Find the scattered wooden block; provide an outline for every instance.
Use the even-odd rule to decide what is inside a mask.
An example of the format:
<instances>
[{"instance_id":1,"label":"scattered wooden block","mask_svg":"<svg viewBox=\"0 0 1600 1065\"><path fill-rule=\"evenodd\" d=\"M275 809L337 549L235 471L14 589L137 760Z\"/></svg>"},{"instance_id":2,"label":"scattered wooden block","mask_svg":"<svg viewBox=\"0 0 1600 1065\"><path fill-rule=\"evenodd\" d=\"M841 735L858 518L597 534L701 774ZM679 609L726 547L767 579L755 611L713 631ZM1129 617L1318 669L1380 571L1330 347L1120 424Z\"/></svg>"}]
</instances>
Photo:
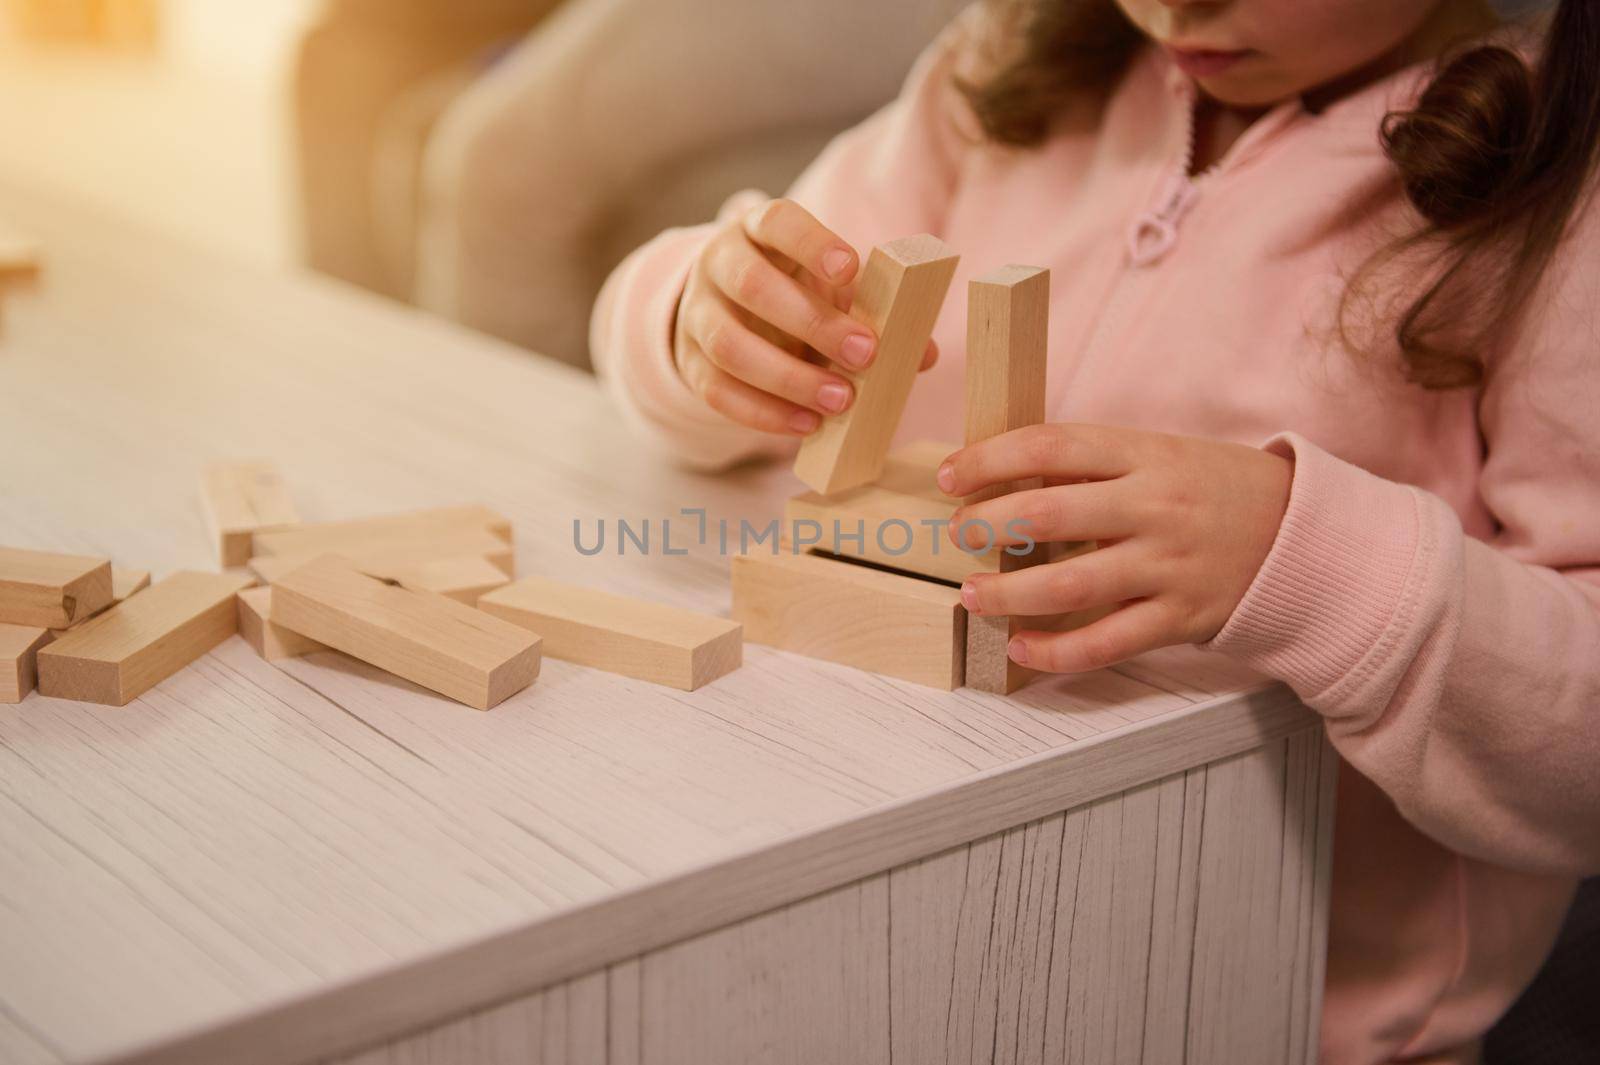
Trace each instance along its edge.
<instances>
[{"instance_id":1,"label":"scattered wooden block","mask_svg":"<svg viewBox=\"0 0 1600 1065\"><path fill-rule=\"evenodd\" d=\"M957 504L937 487L933 477L939 464L958 447L934 442L919 442L893 452L886 460L883 473L875 482L828 497L815 493L804 493L786 501L783 529L789 539L800 529L807 537L819 527L822 539L814 548L849 559L856 559L939 580L958 582L973 572L996 572L999 567L999 547L980 554L963 551L949 540L947 527ZM860 543L851 538L858 529L864 533ZM835 540L835 522L843 536ZM816 527L800 525L804 522L816 522Z\"/></svg>"},{"instance_id":2,"label":"scattered wooden block","mask_svg":"<svg viewBox=\"0 0 1600 1065\"><path fill-rule=\"evenodd\" d=\"M336 553L352 562L358 570L372 576L393 581L405 574L415 583L461 588L466 581L488 582L488 569L494 570L502 584L511 578L514 568L514 550L509 544L485 529L446 529L425 538L378 540L352 545ZM290 554L257 555L249 562L249 569L264 582L271 584L283 575L328 552L305 553L296 551ZM475 559L469 570L463 559ZM425 589L440 591L440 586ZM418 574L426 568L429 574Z\"/></svg>"},{"instance_id":3,"label":"scattered wooden block","mask_svg":"<svg viewBox=\"0 0 1600 1065\"><path fill-rule=\"evenodd\" d=\"M125 599L149 586L151 580L149 571L125 569L113 564L111 569L112 583L112 595L109 603L90 617L96 616ZM53 637L58 638L91 618L85 616L71 626L51 629Z\"/></svg>"},{"instance_id":4,"label":"scattered wooden block","mask_svg":"<svg viewBox=\"0 0 1600 1065\"><path fill-rule=\"evenodd\" d=\"M272 591L270 587L254 587L240 590L236 596L239 635L265 660L272 661L328 650L326 646L270 621Z\"/></svg>"},{"instance_id":5,"label":"scattered wooden block","mask_svg":"<svg viewBox=\"0 0 1600 1065\"><path fill-rule=\"evenodd\" d=\"M509 520L481 504L431 508L420 511L355 520L301 524L293 528L260 533L254 539L257 554L314 557L324 554L339 554L386 545L417 547L442 542L453 534L487 531L508 546L512 544L512 528ZM451 554L470 553L458 550Z\"/></svg>"},{"instance_id":6,"label":"scattered wooden block","mask_svg":"<svg viewBox=\"0 0 1600 1065\"><path fill-rule=\"evenodd\" d=\"M874 248L861 274L851 315L872 329L879 340L875 360L861 373L845 373L855 387L855 400L846 411L823 419L821 426L801 443L794 467L796 475L813 490L826 496L871 482L879 476L959 258L935 237L920 234Z\"/></svg>"},{"instance_id":7,"label":"scattered wooden block","mask_svg":"<svg viewBox=\"0 0 1600 1065\"><path fill-rule=\"evenodd\" d=\"M90 616L110 603L112 598L112 572L110 562L102 558L5 548L0 548L0 623L46 628L66 628Z\"/></svg>"},{"instance_id":8,"label":"scattered wooden block","mask_svg":"<svg viewBox=\"0 0 1600 1065\"><path fill-rule=\"evenodd\" d=\"M970 282L968 299L965 439L967 446L1023 426L1043 423L1045 410L1049 292L1049 270L1012 264ZM1009 659L1008 645L1020 626L1014 617L972 615L967 630L967 686L1006 695L1022 687L1035 673ZM999 572L1010 572L1049 560L1049 553L1038 546L1028 555L999 554ZM1034 478L1027 481L995 485L966 497L970 505L1015 491L1040 487L1042 480Z\"/></svg>"},{"instance_id":9,"label":"scattered wooden block","mask_svg":"<svg viewBox=\"0 0 1600 1065\"><path fill-rule=\"evenodd\" d=\"M470 706L487 710L530 684L539 672L540 638L505 621L436 594L414 592L366 575L338 556L323 556L279 578L272 586L269 619L275 623Z\"/></svg>"},{"instance_id":10,"label":"scattered wooden block","mask_svg":"<svg viewBox=\"0 0 1600 1065\"><path fill-rule=\"evenodd\" d=\"M300 519L285 484L273 464L263 461L243 461L215 464L206 468L202 476L202 500L221 566L238 567L246 565L254 553L253 538L257 532L296 524Z\"/></svg>"},{"instance_id":11,"label":"scattered wooden block","mask_svg":"<svg viewBox=\"0 0 1600 1065\"><path fill-rule=\"evenodd\" d=\"M491 592L477 600L479 609L540 634L544 653L552 657L690 691L738 668L742 660L742 628L736 621L531 576Z\"/></svg>"},{"instance_id":12,"label":"scattered wooden block","mask_svg":"<svg viewBox=\"0 0 1600 1065\"><path fill-rule=\"evenodd\" d=\"M17 703L35 687L37 675L36 658L38 650L52 641L53 636L49 629L0 623L0 703Z\"/></svg>"},{"instance_id":13,"label":"scattered wooden block","mask_svg":"<svg viewBox=\"0 0 1600 1065\"><path fill-rule=\"evenodd\" d=\"M966 616L956 588L820 555L739 555L732 559L733 613L749 641L860 668L945 690L953 690L963 682Z\"/></svg>"},{"instance_id":14,"label":"scattered wooden block","mask_svg":"<svg viewBox=\"0 0 1600 1065\"><path fill-rule=\"evenodd\" d=\"M363 568L369 575L394 582L407 589L440 594L469 606L476 606L482 596L508 584L511 579L505 568L480 555L460 555L424 561L412 566L379 571ZM543 653L551 653L547 642Z\"/></svg>"},{"instance_id":15,"label":"scattered wooden block","mask_svg":"<svg viewBox=\"0 0 1600 1065\"><path fill-rule=\"evenodd\" d=\"M237 630L237 618L233 598L247 581L237 576L183 571L172 575L67 633L38 653L39 689L43 695L118 706L124 705L211 649Z\"/></svg>"}]
</instances>

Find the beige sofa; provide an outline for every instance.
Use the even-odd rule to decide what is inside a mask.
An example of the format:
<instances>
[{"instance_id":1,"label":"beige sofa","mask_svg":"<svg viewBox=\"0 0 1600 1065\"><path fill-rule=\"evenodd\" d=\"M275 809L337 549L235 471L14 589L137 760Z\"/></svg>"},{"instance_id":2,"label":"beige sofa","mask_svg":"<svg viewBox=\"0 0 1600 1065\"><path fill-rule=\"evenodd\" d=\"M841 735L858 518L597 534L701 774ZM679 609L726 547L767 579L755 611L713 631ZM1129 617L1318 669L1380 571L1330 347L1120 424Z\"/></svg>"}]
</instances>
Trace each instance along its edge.
<instances>
[{"instance_id":1,"label":"beige sofa","mask_svg":"<svg viewBox=\"0 0 1600 1065\"><path fill-rule=\"evenodd\" d=\"M440 3L338 0L313 30L302 50L296 89L308 260L315 267L577 365L585 365L588 310L605 276L623 255L665 227L708 219L727 194L747 186L779 193L832 136L892 98L915 56L960 6L959 0L806 0L567 0L548 12L552 0Z\"/></svg>"}]
</instances>

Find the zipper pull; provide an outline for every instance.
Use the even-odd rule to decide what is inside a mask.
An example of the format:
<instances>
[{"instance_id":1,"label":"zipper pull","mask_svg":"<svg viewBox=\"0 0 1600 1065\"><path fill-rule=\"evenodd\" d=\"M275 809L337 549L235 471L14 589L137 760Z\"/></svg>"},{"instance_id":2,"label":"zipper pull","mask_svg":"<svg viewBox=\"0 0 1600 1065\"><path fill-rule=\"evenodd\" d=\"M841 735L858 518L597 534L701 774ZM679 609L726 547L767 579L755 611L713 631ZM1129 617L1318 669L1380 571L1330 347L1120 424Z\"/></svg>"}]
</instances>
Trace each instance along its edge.
<instances>
[{"instance_id":1,"label":"zipper pull","mask_svg":"<svg viewBox=\"0 0 1600 1065\"><path fill-rule=\"evenodd\" d=\"M1185 175L1173 175L1165 182L1155 207L1142 214L1135 220L1128 239L1128 254L1130 263L1135 266L1145 266L1157 261L1169 252L1176 242L1178 224L1196 199L1197 190L1193 182Z\"/></svg>"}]
</instances>

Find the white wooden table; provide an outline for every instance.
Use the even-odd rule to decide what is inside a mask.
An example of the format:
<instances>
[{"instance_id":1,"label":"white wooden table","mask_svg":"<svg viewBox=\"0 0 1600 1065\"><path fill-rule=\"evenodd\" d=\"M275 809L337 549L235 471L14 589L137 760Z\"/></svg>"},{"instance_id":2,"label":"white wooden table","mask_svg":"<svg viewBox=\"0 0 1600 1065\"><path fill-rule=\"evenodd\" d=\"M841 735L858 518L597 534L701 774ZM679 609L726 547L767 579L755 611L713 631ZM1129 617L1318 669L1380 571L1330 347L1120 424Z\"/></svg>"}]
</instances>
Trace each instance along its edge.
<instances>
[{"instance_id":1,"label":"white wooden table","mask_svg":"<svg viewBox=\"0 0 1600 1065\"><path fill-rule=\"evenodd\" d=\"M964 690L948 694L749 645L743 669L691 695L549 660L535 685L488 714L463 708L332 652L270 666L235 638L123 710L34 697L0 711L0 1062L635 1063L1081 1061L1276 1063L1312 1060L1322 965L1334 764L1314 717L1285 690L1215 655L1175 648L1102 672L1041 680L1010 699ZM796 483L770 467L712 480L677 471L630 439L589 377L332 283L241 269L31 192L0 186L0 210L44 243L47 272L35 292L8 301L0 344L0 544L102 554L154 571L212 567L195 487L202 463L231 456L276 459L309 518L335 518L481 500L515 520L520 568L725 613L728 563L709 548L681 557L582 557L572 547L572 521L672 516L684 505L764 522Z\"/></svg>"}]
</instances>

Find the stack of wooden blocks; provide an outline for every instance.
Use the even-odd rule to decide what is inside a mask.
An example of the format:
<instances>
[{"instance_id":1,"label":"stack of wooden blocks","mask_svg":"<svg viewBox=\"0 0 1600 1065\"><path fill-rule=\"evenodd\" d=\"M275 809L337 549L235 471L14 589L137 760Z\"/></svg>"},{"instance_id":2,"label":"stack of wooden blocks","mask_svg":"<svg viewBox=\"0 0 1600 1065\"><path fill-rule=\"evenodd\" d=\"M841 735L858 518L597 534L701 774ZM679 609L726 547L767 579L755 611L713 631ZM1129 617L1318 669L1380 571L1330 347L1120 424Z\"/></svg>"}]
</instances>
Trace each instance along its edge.
<instances>
[{"instance_id":1,"label":"stack of wooden blocks","mask_svg":"<svg viewBox=\"0 0 1600 1065\"><path fill-rule=\"evenodd\" d=\"M1024 555L993 545L980 554L956 548L944 536L956 504L934 482L938 466L957 446L933 442L889 449L959 258L933 236L919 235L874 248L864 268L851 313L879 337L876 359L867 369L852 376L856 402L803 441L794 472L813 490L788 501L783 524L790 535L775 554L744 553L732 560L734 614L753 641L947 690L965 685L1000 693L1013 692L1032 675L1009 659L1007 648L1017 622L1007 617L969 617L959 598L959 585L970 573L1008 570L1092 548L1093 544L1039 545ZM1044 420L1049 271L1037 267L1007 266L969 283L966 444ZM999 485L966 501L973 502L1036 485ZM1061 628L1085 619L1061 616L1037 627ZM801 527L816 531L816 537L795 535Z\"/></svg>"},{"instance_id":2,"label":"stack of wooden blocks","mask_svg":"<svg viewBox=\"0 0 1600 1065\"><path fill-rule=\"evenodd\" d=\"M511 522L485 506L465 505L348 521L302 523L280 476L268 462L242 462L207 469L201 489L223 573L180 572L150 586L148 573L112 569L109 560L0 548L0 701L17 702L36 684L42 695L122 706L238 632L268 661L338 650L474 708L489 709L534 682L544 655L691 691L739 667L742 660L742 629L727 619L535 577L516 580Z\"/></svg>"}]
</instances>

